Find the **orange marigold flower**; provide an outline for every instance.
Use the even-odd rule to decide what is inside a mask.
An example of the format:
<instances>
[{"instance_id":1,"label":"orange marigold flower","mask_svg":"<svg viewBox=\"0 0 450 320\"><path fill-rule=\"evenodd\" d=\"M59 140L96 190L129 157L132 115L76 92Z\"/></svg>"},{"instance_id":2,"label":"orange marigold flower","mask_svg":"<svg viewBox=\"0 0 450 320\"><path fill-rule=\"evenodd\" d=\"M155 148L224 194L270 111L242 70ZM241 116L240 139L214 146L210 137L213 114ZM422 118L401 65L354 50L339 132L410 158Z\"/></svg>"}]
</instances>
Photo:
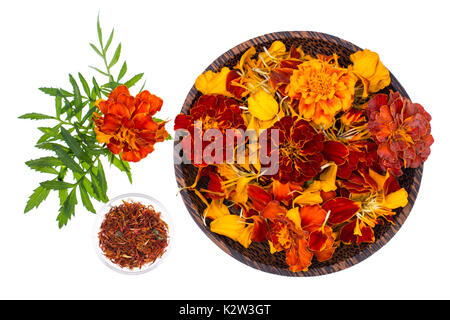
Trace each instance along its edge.
<instances>
[{"instance_id":1,"label":"orange marigold flower","mask_svg":"<svg viewBox=\"0 0 450 320\"><path fill-rule=\"evenodd\" d=\"M286 255L286 262L289 266L289 269L294 272L303 271L307 271L314 254L308 249L308 244L307 233L301 229L301 225L297 224L285 216L280 216L269 221L269 238L276 251L285 251Z\"/></svg>"},{"instance_id":2,"label":"orange marigold flower","mask_svg":"<svg viewBox=\"0 0 450 320\"><path fill-rule=\"evenodd\" d=\"M427 159L430 153L430 147L434 141L432 136L430 123L431 117L420 104L413 103L408 99L402 96L397 92L391 92L389 97L384 94L379 94L369 101L367 112L369 120L368 129L378 144L378 154L382 168L386 170L390 169L393 175L400 176L402 173L401 167L407 167L416 168Z\"/></svg>"},{"instance_id":3,"label":"orange marigold flower","mask_svg":"<svg viewBox=\"0 0 450 320\"><path fill-rule=\"evenodd\" d=\"M117 154L122 153L121 158L126 161L137 162L146 157L149 153L153 152L155 143L164 141L168 137L168 133L164 127L166 122L155 122L152 117L155 113L161 109L163 100L147 91L143 91L135 97L131 96L128 89L124 84L115 88L110 94L107 101L100 99L94 104L98 107L102 114L94 113L93 119L95 123L95 129L97 140L101 143L105 143L112 153Z\"/></svg>"},{"instance_id":4,"label":"orange marigold flower","mask_svg":"<svg viewBox=\"0 0 450 320\"><path fill-rule=\"evenodd\" d=\"M332 124L335 114L341 110L346 111L351 107L354 96L354 89L357 78L346 69L319 59L313 59L299 65L297 70L293 71L287 90L290 97L299 100L298 110L301 116L306 119L310 119L315 123L323 127L328 127Z\"/></svg>"}]
</instances>

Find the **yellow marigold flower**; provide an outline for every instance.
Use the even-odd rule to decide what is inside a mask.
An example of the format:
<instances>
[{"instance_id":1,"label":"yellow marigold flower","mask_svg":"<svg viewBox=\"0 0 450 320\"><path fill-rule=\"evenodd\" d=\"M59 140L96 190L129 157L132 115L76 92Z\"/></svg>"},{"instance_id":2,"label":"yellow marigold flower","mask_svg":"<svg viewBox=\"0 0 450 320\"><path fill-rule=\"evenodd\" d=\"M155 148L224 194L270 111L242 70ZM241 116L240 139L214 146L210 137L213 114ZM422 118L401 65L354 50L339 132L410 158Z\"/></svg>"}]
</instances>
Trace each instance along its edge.
<instances>
[{"instance_id":1,"label":"yellow marigold flower","mask_svg":"<svg viewBox=\"0 0 450 320\"><path fill-rule=\"evenodd\" d=\"M299 100L299 115L306 119L311 120L318 125L327 128L333 123L334 115L342 110L345 111L351 107L354 96L354 89L357 78L346 69L340 67L319 59L313 59L299 65L298 69L293 71L287 90L290 97Z\"/></svg>"},{"instance_id":2,"label":"yellow marigold flower","mask_svg":"<svg viewBox=\"0 0 450 320\"><path fill-rule=\"evenodd\" d=\"M356 52L350 56L350 60L353 62L353 66L350 66L350 70L352 70L355 75L362 81L364 88L363 97L367 97L371 93L375 93L379 91L389 85L391 80L389 71L381 62L378 54L367 49Z\"/></svg>"}]
</instances>

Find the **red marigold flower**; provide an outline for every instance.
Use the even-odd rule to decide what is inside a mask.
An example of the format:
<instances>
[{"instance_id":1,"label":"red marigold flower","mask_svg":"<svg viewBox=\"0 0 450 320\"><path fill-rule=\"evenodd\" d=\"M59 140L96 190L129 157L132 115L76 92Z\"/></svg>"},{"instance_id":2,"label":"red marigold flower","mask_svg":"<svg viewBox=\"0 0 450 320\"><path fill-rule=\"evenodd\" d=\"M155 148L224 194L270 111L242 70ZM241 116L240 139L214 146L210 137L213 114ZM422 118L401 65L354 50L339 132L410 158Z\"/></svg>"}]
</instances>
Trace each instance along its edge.
<instances>
[{"instance_id":1,"label":"red marigold flower","mask_svg":"<svg viewBox=\"0 0 450 320\"><path fill-rule=\"evenodd\" d=\"M146 157L149 153L153 152L155 143L164 141L168 136L168 134L164 127L166 122L155 122L152 117L155 113L161 109L163 100L147 91L143 91L135 97L131 96L128 89L124 84L115 88L110 94L107 101L100 99L94 104L98 107L102 114L94 113L93 119L95 123L95 129L97 140L101 143L106 143L111 152L118 155L122 152L121 158L126 161L137 162Z\"/></svg>"},{"instance_id":2,"label":"red marigold flower","mask_svg":"<svg viewBox=\"0 0 450 320\"><path fill-rule=\"evenodd\" d=\"M217 129L224 133L226 129L233 130L240 129L245 130L246 128L239 106L239 102L234 99L221 95L202 95L198 100L190 111L190 115L180 114L175 118L175 130L183 129L189 131L189 136L186 136L181 143L185 143L186 145L190 145L190 156L195 165L202 166L207 165L202 158L201 163L197 163L194 151L194 132L196 130L195 123L200 122L202 126L202 132L199 133L199 139L201 139L202 146L201 150L195 150L195 152L203 153L204 149L215 141L203 141L203 135L206 130L211 129ZM223 139L223 149L225 149L225 139ZM225 152L223 152L223 157L225 157Z\"/></svg>"},{"instance_id":3,"label":"red marigold flower","mask_svg":"<svg viewBox=\"0 0 450 320\"><path fill-rule=\"evenodd\" d=\"M324 157L322 153L324 136L320 133L317 133L313 127L306 121L297 117L286 116L274 124L269 130L269 135L272 129L279 129L279 145L274 147L279 153L279 171L272 177L282 183L292 182L301 185L310 180L320 172L320 168L324 161Z\"/></svg>"},{"instance_id":4,"label":"red marigold flower","mask_svg":"<svg viewBox=\"0 0 450 320\"><path fill-rule=\"evenodd\" d=\"M386 170L390 169L393 175L400 176L402 173L401 167L407 167L416 168L427 159L430 153L430 147L434 141L432 136L430 123L431 117L420 104L413 103L408 99L402 96L397 92L391 92L389 96L382 94L378 94L368 102L367 114L369 119L368 129L378 144L378 150L377 150L382 168Z\"/></svg>"}]
</instances>

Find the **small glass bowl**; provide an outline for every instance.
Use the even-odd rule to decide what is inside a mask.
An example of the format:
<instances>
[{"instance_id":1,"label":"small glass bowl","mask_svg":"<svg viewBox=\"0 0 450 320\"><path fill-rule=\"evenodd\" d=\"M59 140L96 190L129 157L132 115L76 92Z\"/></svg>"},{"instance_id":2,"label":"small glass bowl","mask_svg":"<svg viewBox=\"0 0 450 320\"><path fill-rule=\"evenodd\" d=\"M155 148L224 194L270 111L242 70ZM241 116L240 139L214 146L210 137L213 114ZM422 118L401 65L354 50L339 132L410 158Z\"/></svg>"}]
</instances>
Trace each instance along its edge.
<instances>
[{"instance_id":1,"label":"small glass bowl","mask_svg":"<svg viewBox=\"0 0 450 320\"><path fill-rule=\"evenodd\" d=\"M142 274L154 269L157 266L165 259L171 246L173 231L173 225L171 222L167 209L157 200L147 195L135 193L130 193L117 196L104 205L101 210L97 212L97 218L94 225L93 236L94 249L102 262L111 269L120 273L133 275ZM157 259L152 263L145 264L140 268L128 269L130 268L123 268L109 260L104 254L99 244L99 239L98 235L105 217L112 207L121 205L123 200L129 202L133 202L140 203L147 206L152 205L156 212L160 212L162 220L168 224L168 244L162 256Z\"/></svg>"}]
</instances>

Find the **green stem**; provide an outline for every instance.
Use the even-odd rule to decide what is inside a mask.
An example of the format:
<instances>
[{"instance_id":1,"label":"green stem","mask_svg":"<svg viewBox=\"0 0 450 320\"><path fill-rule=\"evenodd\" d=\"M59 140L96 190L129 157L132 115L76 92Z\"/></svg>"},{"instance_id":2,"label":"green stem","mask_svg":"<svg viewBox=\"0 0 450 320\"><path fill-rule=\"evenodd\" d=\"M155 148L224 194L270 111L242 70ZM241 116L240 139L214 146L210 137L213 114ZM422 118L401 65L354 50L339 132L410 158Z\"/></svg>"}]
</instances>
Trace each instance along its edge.
<instances>
[{"instance_id":1,"label":"green stem","mask_svg":"<svg viewBox=\"0 0 450 320\"><path fill-rule=\"evenodd\" d=\"M96 156L96 157L90 166L83 174L74 186L73 188L76 188L87 174L88 174L95 164L95 162L97 162L99 160L100 154Z\"/></svg>"},{"instance_id":2,"label":"green stem","mask_svg":"<svg viewBox=\"0 0 450 320\"><path fill-rule=\"evenodd\" d=\"M111 74L110 69L108 63L107 64L106 54L104 50L103 44L101 42L100 45L102 50L102 54L103 60L107 71L108 77L109 75L110 82L114 82L114 79L112 75Z\"/></svg>"}]
</instances>

